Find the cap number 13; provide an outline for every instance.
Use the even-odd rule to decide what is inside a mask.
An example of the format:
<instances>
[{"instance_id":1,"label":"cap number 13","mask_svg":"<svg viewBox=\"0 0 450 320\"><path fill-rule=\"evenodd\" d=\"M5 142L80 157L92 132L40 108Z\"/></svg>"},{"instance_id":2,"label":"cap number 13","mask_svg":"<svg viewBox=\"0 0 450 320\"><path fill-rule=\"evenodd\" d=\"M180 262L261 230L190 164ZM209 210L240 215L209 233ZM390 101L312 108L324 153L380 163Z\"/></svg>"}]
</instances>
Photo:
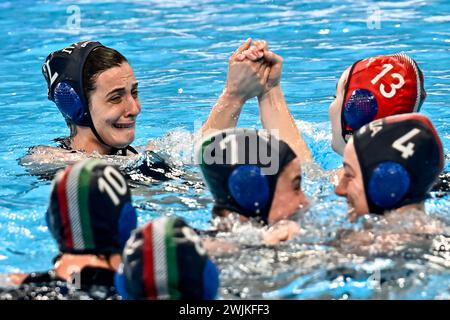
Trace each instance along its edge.
<instances>
[{"instance_id":1,"label":"cap number 13","mask_svg":"<svg viewBox=\"0 0 450 320\"><path fill-rule=\"evenodd\" d=\"M390 91L386 92L384 84L380 84L379 88L382 95L387 98L391 98L395 96L397 89L400 89L405 83L403 76L398 73L393 73L392 72L391 77L398 80L398 83L393 83L389 85L390 87ZM384 76L390 71L394 68L392 64L383 64L383 69L376 77L371 80L371 83L374 85Z\"/></svg>"}]
</instances>

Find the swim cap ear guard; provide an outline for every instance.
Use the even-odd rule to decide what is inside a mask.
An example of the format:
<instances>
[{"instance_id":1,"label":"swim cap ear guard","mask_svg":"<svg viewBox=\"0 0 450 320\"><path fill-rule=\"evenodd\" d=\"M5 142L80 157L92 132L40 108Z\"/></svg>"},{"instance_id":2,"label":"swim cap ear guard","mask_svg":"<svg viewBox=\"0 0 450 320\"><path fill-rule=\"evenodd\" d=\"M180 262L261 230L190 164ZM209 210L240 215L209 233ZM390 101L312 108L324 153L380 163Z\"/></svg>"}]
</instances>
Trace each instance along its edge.
<instances>
[{"instance_id":1,"label":"swim cap ear guard","mask_svg":"<svg viewBox=\"0 0 450 320\"><path fill-rule=\"evenodd\" d=\"M202 139L197 146L196 157L202 173L204 181L214 198L216 208L232 211L247 217L251 217L267 223L270 210L276 187L277 180L283 170L296 156L292 149L284 142L266 132L253 129L232 128L216 132Z\"/></svg>"},{"instance_id":2,"label":"swim cap ear guard","mask_svg":"<svg viewBox=\"0 0 450 320\"><path fill-rule=\"evenodd\" d=\"M243 208L248 211L257 213L258 211L267 207L270 197L270 188L268 179L263 173L260 167L253 165L242 165L236 167L229 176L228 181L228 186L230 193L235 201Z\"/></svg>"},{"instance_id":3,"label":"swim cap ear guard","mask_svg":"<svg viewBox=\"0 0 450 320\"><path fill-rule=\"evenodd\" d=\"M424 86L423 74L415 61L405 54L396 54L392 55L373 57L358 61L352 65L345 87L343 103L341 109L341 129L342 137L346 143L354 132L369 122L389 116L399 114L415 112L419 112L422 104L426 97Z\"/></svg>"},{"instance_id":4,"label":"swim cap ear guard","mask_svg":"<svg viewBox=\"0 0 450 320\"><path fill-rule=\"evenodd\" d=\"M195 299L210 300L216 298L219 286L219 274L216 266L208 257L196 232L187 226L184 221L179 218L162 217L154 220L135 230L127 243L123 253L123 262L115 276L115 285L116 289L123 299Z\"/></svg>"},{"instance_id":5,"label":"swim cap ear guard","mask_svg":"<svg viewBox=\"0 0 450 320\"><path fill-rule=\"evenodd\" d=\"M425 116L417 114L406 114L389 117L374 121L360 129L354 136L354 146L362 172L368 205L371 213L383 214L385 210L394 209L408 204L419 203L425 200L431 188L443 169L444 163L442 143L430 120Z\"/></svg>"},{"instance_id":6,"label":"swim cap ear guard","mask_svg":"<svg viewBox=\"0 0 450 320\"><path fill-rule=\"evenodd\" d=\"M130 298L127 291L126 284L126 278L123 270L124 266L122 262L114 276L114 285L118 294L122 297L123 300L130 300Z\"/></svg>"},{"instance_id":7,"label":"swim cap ear guard","mask_svg":"<svg viewBox=\"0 0 450 320\"><path fill-rule=\"evenodd\" d=\"M123 249L132 232L137 226L137 216L136 209L132 206L131 202L126 202L122 207L120 213L118 225L119 237L119 243L121 248Z\"/></svg>"},{"instance_id":8,"label":"swim cap ear guard","mask_svg":"<svg viewBox=\"0 0 450 320\"><path fill-rule=\"evenodd\" d=\"M89 126L87 119L88 115L85 107L84 107L79 95L71 85L65 82L61 82L56 85L54 92L54 101L61 113L63 114L64 118L70 121L79 125Z\"/></svg>"},{"instance_id":9,"label":"swim cap ear guard","mask_svg":"<svg viewBox=\"0 0 450 320\"><path fill-rule=\"evenodd\" d=\"M367 193L369 198L375 205L384 209L392 209L402 201L410 188L411 179L408 172L405 167L398 163L390 161L386 161L377 165L373 170L368 183L368 191Z\"/></svg>"},{"instance_id":10,"label":"swim cap ear guard","mask_svg":"<svg viewBox=\"0 0 450 320\"><path fill-rule=\"evenodd\" d=\"M113 167L104 162L94 159L87 159L67 168L57 175L52 186L50 202L46 215L46 220L49 230L58 244L60 252L78 254L121 253L123 248L131 233L137 227L137 217L135 209L131 204L131 195L125 179L121 173Z\"/></svg>"},{"instance_id":11,"label":"swim cap ear guard","mask_svg":"<svg viewBox=\"0 0 450 320\"><path fill-rule=\"evenodd\" d=\"M364 89L357 89L353 91L353 92L348 101L345 105L343 111L344 123L346 123L352 128L356 130L368 123L372 121L375 117L378 111L378 104L376 98L372 92L368 90Z\"/></svg>"},{"instance_id":12,"label":"swim cap ear guard","mask_svg":"<svg viewBox=\"0 0 450 320\"><path fill-rule=\"evenodd\" d=\"M61 50L55 51L48 56L42 68L42 72L47 82L48 88L48 98L55 103L62 114L69 121L81 126L90 126L90 118L87 99L84 94L83 71L86 60L92 50L103 45L99 42L87 41L83 41L71 45Z\"/></svg>"}]
</instances>

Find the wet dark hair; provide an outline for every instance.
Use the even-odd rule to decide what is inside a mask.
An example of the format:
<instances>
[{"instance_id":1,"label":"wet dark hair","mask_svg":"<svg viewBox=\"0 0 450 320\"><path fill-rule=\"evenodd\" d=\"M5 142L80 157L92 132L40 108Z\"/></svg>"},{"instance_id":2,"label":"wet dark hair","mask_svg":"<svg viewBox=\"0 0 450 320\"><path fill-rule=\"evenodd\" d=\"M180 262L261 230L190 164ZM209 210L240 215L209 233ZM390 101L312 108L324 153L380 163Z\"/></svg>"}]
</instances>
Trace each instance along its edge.
<instances>
[{"instance_id":1,"label":"wet dark hair","mask_svg":"<svg viewBox=\"0 0 450 320\"><path fill-rule=\"evenodd\" d=\"M90 102L91 93L96 89L95 82L99 74L111 68L120 66L123 63L128 61L123 55L114 49L107 47L102 46L94 49L92 51L89 55L85 63L83 70L83 89L86 98L89 104Z\"/></svg>"},{"instance_id":2,"label":"wet dark hair","mask_svg":"<svg viewBox=\"0 0 450 320\"><path fill-rule=\"evenodd\" d=\"M215 204L212 209L212 214L213 218L218 217L225 217L226 215L226 209L219 206Z\"/></svg>"},{"instance_id":3,"label":"wet dark hair","mask_svg":"<svg viewBox=\"0 0 450 320\"><path fill-rule=\"evenodd\" d=\"M111 253L105 253L101 254L95 253L94 255L101 260L101 259L105 260L108 265L111 269L114 269L114 267L112 264L111 258L113 254ZM59 252L52 260L53 265L54 265L61 259L64 254L65 253Z\"/></svg>"}]
</instances>

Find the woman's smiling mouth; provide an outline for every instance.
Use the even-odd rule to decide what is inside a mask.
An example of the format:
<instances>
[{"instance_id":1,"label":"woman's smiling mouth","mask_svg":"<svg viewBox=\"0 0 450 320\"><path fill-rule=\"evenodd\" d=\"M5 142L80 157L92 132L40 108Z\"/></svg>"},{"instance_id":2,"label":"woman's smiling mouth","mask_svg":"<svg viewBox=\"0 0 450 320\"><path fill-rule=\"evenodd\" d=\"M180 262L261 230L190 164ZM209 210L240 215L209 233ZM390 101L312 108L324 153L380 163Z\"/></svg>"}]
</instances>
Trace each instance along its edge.
<instances>
[{"instance_id":1,"label":"woman's smiling mouth","mask_svg":"<svg viewBox=\"0 0 450 320\"><path fill-rule=\"evenodd\" d=\"M132 123L117 123L113 125L116 128L121 129L125 129L134 128L135 126L135 122L130 122Z\"/></svg>"}]
</instances>

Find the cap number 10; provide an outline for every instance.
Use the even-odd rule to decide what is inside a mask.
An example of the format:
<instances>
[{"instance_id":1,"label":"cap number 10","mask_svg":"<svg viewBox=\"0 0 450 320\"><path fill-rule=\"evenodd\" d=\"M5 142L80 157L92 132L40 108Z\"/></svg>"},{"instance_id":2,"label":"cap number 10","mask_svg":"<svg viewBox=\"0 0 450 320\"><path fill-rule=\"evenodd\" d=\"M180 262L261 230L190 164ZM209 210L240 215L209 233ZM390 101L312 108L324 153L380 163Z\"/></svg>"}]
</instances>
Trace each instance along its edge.
<instances>
[{"instance_id":1,"label":"cap number 10","mask_svg":"<svg viewBox=\"0 0 450 320\"><path fill-rule=\"evenodd\" d=\"M122 175L116 170L112 166L107 166L104 170L104 177L100 177L98 181L99 185L99 190L102 192L106 192L115 206L119 205L120 201L117 195L118 194L121 196L125 195L127 191L127 187L126 182Z\"/></svg>"}]
</instances>

